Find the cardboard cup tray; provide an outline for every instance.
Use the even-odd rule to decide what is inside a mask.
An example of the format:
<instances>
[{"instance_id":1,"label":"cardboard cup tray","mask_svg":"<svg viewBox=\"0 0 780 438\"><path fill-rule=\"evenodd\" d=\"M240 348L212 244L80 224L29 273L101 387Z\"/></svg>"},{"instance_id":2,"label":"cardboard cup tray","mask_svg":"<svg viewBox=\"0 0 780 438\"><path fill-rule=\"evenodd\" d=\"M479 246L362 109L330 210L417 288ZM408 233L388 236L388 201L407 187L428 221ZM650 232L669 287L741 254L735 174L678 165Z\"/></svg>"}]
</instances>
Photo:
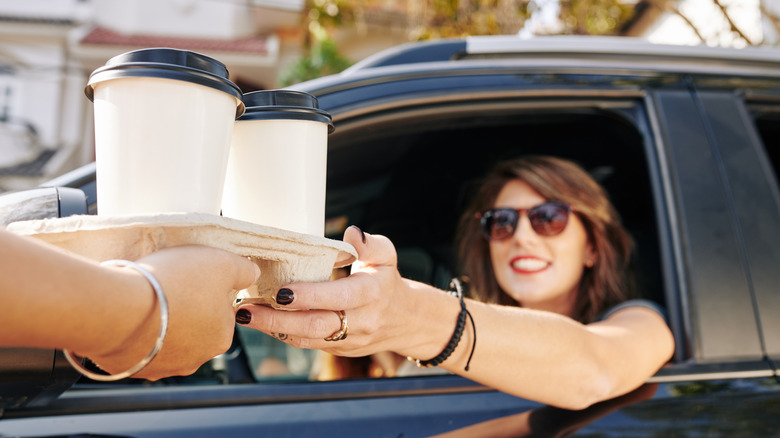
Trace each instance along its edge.
<instances>
[{"instance_id":1,"label":"cardboard cup tray","mask_svg":"<svg viewBox=\"0 0 780 438\"><path fill-rule=\"evenodd\" d=\"M237 292L236 300L277 307L273 298L282 285L299 282L317 282L329 280L334 268L344 267L355 261L357 254L352 246L344 242L260 225L220 216L196 213L169 213L149 215L105 217L90 215L79 215L61 218L15 222L8 225L7 230L22 235L31 236L72 252L97 261L116 259L136 260L157 250L169 247L192 244L218 248L249 258L260 267L261 275L256 284L245 290Z\"/></svg>"}]
</instances>

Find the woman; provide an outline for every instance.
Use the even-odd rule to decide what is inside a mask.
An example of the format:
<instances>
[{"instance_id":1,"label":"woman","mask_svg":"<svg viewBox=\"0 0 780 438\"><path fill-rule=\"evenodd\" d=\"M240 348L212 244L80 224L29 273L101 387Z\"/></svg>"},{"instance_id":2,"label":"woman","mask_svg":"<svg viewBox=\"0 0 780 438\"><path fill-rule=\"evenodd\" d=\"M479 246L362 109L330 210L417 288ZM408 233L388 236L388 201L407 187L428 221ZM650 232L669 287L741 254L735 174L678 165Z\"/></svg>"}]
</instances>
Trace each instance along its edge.
<instances>
[{"instance_id":1,"label":"woman","mask_svg":"<svg viewBox=\"0 0 780 438\"><path fill-rule=\"evenodd\" d=\"M218 249L196 246L185 246L160 250L124 267L105 266L41 242L0 229L0 306L3 324L0 334L0 346L10 346L61 349L89 358L105 371L117 375L151 359L134 377L154 380L169 376L193 374L200 365L230 348L235 328L235 314L230 297L231 290L247 288L260 276L256 264L242 257ZM162 312L158 291L166 299L168 312ZM167 330L161 333L162 313L167 313ZM162 347L156 354L150 353L158 341Z\"/></svg>"},{"instance_id":2,"label":"woman","mask_svg":"<svg viewBox=\"0 0 780 438\"><path fill-rule=\"evenodd\" d=\"M461 225L465 274L471 278L473 300L461 300L427 285L401 278L396 267L396 254L392 243L383 236L366 235L353 226L345 232L345 241L355 246L359 256L349 277L328 283L289 285L278 292L277 303L300 312L286 312L255 306L241 308L238 319L297 347L320 349L339 356L363 356L382 351L390 351L430 363L502 391L558 407L580 409L629 392L642 384L670 359L675 343L661 313L641 301L630 301L619 307L608 309L628 296L628 283L625 272L631 245L602 189L585 171L568 161L547 157L529 157L501 165L487 180ZM464 323L468 316L474 324Z\"/></svg>"}]
</instances>

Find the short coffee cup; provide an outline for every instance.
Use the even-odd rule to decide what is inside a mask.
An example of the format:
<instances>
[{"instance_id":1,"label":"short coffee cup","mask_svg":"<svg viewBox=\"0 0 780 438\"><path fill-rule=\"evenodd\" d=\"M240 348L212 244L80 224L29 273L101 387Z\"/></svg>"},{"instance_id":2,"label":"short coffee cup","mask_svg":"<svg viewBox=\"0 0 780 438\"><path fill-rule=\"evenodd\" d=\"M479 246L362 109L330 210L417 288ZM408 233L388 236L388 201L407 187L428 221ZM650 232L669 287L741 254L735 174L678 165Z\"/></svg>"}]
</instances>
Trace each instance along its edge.
<instances>
[{"instance_id":1,"label":"short coffee cup","mask_svg":"<svg viewBox=\"0 0 780 438\"><path fill-rule=\"evenodd\" d=\"M333 129L331 115L319 108L316 97L304 92L283 89L258 91L244 94L243 99L247 111L236 121L232 138L222 205L222 215L254 223L311 235L324 236L324 226L327 160L327 136Z\"/></svg>"}]
</instances>

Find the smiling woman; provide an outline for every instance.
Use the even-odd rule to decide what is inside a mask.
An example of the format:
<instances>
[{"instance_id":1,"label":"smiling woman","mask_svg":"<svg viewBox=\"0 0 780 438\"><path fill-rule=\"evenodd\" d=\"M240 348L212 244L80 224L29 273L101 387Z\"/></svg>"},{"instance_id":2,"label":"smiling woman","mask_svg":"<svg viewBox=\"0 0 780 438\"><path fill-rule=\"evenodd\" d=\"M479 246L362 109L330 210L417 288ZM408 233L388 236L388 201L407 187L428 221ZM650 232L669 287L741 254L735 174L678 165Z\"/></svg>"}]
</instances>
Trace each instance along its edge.
<instances>
[{"instance_id":1,"label":"smiling woman","mask_svg":"<svg viewBox=\"0 0 780 438\"><path fill-rule=\"evenodd\" d=\"M476 296L486 302L543 309L570 316L583 323L592 322L604 310L634 295L629 263L633 244L603 189L580 167L569 161L550 157L532 156L502 163L488 177L461 222L460 252L465 271L470 277ZM547 205L547 215L528 213L528 222L518 215L504 228L499 220L485 220L500 208L537 210ZM481 216L481 229L471 217L471 211Z\"/></svg>"}]
</instances>

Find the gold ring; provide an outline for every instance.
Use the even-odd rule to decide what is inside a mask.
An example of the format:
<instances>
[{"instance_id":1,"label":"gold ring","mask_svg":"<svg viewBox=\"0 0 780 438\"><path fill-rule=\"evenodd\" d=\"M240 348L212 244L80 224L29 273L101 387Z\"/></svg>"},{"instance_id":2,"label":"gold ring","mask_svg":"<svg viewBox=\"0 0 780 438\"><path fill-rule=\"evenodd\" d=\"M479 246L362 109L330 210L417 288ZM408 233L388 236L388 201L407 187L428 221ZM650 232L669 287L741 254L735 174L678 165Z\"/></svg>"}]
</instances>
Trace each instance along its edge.
<instances>
[{"instance_id":1,"label":"gold ring","mask_svg":"<svg viewBox=\"0 0 780 438\"><path fill-rule=\"evenodd\" d=\"M342 311L334 311L339 316L341 323L339 330L338 330L328 337L324 338L325 341L339 341L347 338L348 332L348 326L345 311L341 310Z\"/></svg>"}]
</instances>

